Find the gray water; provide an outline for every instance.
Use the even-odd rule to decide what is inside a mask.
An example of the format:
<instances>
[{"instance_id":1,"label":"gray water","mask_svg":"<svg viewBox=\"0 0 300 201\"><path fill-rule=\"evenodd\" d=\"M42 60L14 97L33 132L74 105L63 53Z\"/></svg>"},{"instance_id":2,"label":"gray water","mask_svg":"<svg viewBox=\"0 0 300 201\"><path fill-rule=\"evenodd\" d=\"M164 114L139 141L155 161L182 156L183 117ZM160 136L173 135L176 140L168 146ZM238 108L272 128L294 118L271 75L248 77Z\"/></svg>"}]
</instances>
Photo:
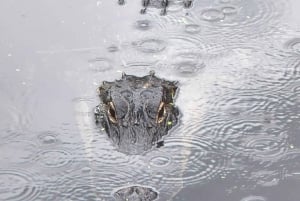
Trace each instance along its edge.
<instances>
[{"instance_id":1,"label":"gray water","mask_svg":"<svg viewBox=\"0 0 300 201\"><path fill-rule=\"evenodd\" d=\"M166 16L161 16L158 8L150 8L144 16L140 14L141 4L139 0L128 1L121 7L115 0L83 1L34 0L20 1L0 1L0 201L75 201L114 200L113 195L118 189L133 185L150 187L159 193L158 200L193 201L300 201L300 16L299 12L300 4L299 0L195 0L191 9L184 9L180 1L174 0L168 9ZM119 79L123 71L127 73L141 76L146 74L153 69L157 76L171 80L179 80L180 90L176 101L181 113L180 123L164 139L164 146L150 150L142 155L128 155L118 152L105 133L94 126L93 109L99 102L96 89L102 81Z\"/></svg>"}]
</instances>

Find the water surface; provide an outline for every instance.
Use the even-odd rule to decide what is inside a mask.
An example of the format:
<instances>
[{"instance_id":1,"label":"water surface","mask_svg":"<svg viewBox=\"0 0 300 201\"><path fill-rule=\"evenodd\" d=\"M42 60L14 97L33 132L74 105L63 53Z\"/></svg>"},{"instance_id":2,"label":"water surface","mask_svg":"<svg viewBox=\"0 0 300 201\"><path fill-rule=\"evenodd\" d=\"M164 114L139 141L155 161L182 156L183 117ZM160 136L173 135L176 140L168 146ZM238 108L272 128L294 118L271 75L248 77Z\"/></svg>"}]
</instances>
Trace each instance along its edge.
<instances>
[{"instance_id":1,"label":"water surface","mask_svg":"<svg viewBox=\"0 0 300 201\"><path fill-rule=\"evenodd\" d=\"M161 16L158 8L149 8L144 16L140 14L141 4L139 0L127 1L121 6L115 1L30 1L2 1L0 5L0 200L22 201L69 200L114 200L113 193L124 187L136 185L148 187L159 193L158 200L193 201L299 201L300 171L300 38L298 9L300 5L297 0L195 0L190 9L184 9L180 0L174 0L168 9L166 16ZM119 79L123 71L129 74L146 75L151 69L160 77L180 81L180 90L176 102L182 114L180 123L164 139L164 146L150 150L142 155L127 155L119 152L111 143L105 133L94 125L93 109L99 102L96 89L102 81Z\"/></svg>"}]
</instances>

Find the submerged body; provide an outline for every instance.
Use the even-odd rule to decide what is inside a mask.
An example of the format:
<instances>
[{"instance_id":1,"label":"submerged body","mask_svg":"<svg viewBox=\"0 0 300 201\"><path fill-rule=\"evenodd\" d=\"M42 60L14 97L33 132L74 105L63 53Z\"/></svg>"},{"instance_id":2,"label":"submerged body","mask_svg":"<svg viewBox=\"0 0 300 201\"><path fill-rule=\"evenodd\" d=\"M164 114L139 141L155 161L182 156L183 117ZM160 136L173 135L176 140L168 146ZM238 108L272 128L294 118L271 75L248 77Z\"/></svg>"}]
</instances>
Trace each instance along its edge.
<instances>
[{"instance_id":1,"label":"submerged body","mask_svg":"<svg viewBox=\"0 0 300 201\"><path fill-rule=\"evenodd\" d=\"M167 8L168 6L173 4L174 1L172 0L142 0L142 4L143 8L141 11L141 13L145 13L148 7L162 8L161 14L164 15L166 14ZM192 4L193 0L182 0L182 3L185 8L189 8ZM125 3L125 0L118 0L119 4L122 5Z\"/></svg>"},{"instance_id":2,"label":"submerged body","mask_svg":"<svg viewBox=\"0 0 300 201\"><path fill-rule=\"evenodd\" d=\"M177 83L156 77L152 71L149 76L139 77L131 75L127 75L123 74L122 79L111 82L104 82L99 88L99 94L101 102L95 109L96 122L99 122L105 130L109 137L118 147L121 152L132 154L140 154L149 149L154 145L158 143L162 136L166 135L168 131L175 125L177 124L179 112L174 103L174 99L177 88Z\"/></svg>"}]
</instances>

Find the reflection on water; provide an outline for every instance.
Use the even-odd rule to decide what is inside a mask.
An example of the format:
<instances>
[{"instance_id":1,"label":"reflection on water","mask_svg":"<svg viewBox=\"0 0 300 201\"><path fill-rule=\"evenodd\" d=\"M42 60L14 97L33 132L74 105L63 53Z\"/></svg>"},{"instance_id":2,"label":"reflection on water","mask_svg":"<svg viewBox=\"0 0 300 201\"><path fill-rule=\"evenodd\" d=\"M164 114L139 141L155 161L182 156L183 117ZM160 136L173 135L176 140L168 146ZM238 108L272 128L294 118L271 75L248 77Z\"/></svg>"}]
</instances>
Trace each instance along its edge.
<instances>
[{"instance_id":1,"label":"reflection on water","mask_svg":"<svg viewBox=\"0 0 300 201\"><path fill-rule=\"evenodd\" d=\"M148 200L206 200L250 201L283 200L298 201L300 182L300 37L298 25L299 14L293 9L300 6L298 1L246 0L208 0L194 1L191 8L185 9L180 0L172 1L165 17L159 14L159 8L149 7L144 15L138 14L141 7L140 1L118 1L100 1L94 2L79 2L55 1L16 3L12 1L0 2L0 27L1 31L0 46L0 98L0 200L99 200L121 200L129 194L132 200L138 200L138 195L149 195ZM164 139L164 146L153 149L142 155L128 155L118 152L104 132L94 125L93 109L99 102L96 91L102 80L112 81L120 77L122 70L129 74L146 75L151 69L160 77L180 82L180 90L176 101L181 113L180 123Z\"/></svg>"}]
</instances>

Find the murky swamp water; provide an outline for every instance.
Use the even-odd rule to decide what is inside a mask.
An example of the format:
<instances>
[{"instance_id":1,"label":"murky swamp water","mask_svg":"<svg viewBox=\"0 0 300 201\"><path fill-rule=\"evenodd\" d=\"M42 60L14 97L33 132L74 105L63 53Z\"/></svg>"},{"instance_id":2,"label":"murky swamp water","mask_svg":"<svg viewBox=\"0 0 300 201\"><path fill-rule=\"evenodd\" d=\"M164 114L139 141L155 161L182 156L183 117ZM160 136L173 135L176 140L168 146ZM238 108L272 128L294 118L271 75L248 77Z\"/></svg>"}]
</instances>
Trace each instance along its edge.
<instances>
[{"instance_id":1,"label":"murky swamp water","mask_svg":"<svg viewBox=\"0 0 300 201\"><path fill-rule=\"evenodd\" d=\"M158 200L217 201L300 201L300 29L299 0L195 0L190 9L184 9L181 1L173 0L166 16L160 16L160 9L150 8L146 14L140 15L141 4L140 0L128 1L121 7L114 1L60 1L56 0L38 1L12 1L0 1L0 201L37 201L114 200L113 193L122 187L136 185L151 187L160 194ZM99 102L96 89L102 81L119 79L123 70L126 74L145 75L151 70L155 70L157 76L180 82L180 91L176 102L181 112L180 124L165 137L163 147L154 149L142 155L128 155L118 152L106 135L95 126L93 118L93 109Z\"/></svg>"}]
</instances>

